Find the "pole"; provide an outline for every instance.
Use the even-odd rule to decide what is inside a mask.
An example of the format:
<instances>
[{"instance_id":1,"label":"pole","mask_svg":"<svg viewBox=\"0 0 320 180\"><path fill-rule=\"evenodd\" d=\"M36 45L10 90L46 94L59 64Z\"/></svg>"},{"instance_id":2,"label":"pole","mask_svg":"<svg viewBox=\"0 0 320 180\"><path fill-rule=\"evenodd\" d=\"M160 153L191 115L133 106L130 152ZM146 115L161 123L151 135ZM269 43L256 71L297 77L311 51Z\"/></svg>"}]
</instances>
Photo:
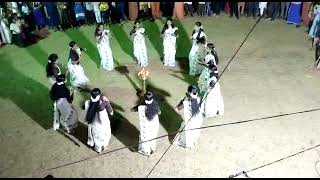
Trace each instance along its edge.
<instances>
[{"instance_id":1,"label":"pole","mask_svg":"<svg viewBox=\"0 0 320 180\"><path fill-rule=\"evenodd\" d=\"M145 95L146 91L146 87L145 78L143 81L143 92Z\"/></svg>"}]
</instances>

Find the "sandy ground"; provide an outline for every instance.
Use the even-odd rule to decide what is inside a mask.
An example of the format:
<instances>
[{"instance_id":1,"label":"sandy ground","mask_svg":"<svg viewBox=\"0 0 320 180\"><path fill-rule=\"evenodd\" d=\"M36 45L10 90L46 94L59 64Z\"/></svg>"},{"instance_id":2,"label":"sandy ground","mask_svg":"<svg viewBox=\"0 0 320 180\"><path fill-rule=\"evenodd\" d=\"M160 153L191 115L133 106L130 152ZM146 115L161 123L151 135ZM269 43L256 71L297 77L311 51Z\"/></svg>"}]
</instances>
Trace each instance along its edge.
<instances>
[{"instance_id":1,"label":"sandy ground","mask_svg":"<svg viewBox=\"0 0 320 180\"><path fill-rule=\"evenodd\" d=\"M197 146L193 149L185 149L176 146L172 146L154 170L149 177L228 177L239 172L250 170L320 144L317 118L320 113L319 111L261 120L238 124L228 124L228 123L319 108L320 101L317 97L320 87L317 81L320 72L313 71L314 52L309 50L311 44L303 28L296 28L281 21L270 22L264 20L259 23L220 80L220 84L225 104L225 116L206 120L202 126L225 124L227 125L203 129ZM98 156L94 151L86 146L85 127L84 122L80 127L79 134L71 140L61 134L50 129L46 130L36 123L15 104L7 99L0 99L0 104L7 104L0 108L1 119L0 136L0 177L43 177L51 173L54 177L145 177L156 163L169 145L168 137L159 139L156 153L149 158L129 150L128 148ZM141 83L136 78L136 66L132 63L126 65L130 73L126 76L116 71L96 78L93 84L99 84L102 90L114 103L115 110L121 118L119 128L113 134L110 145L105 152L114 150L138 142L138 118L136 114L129 111L137 99L135 93L134 82L140 87ZM185 74L181 74L179 66L171 70L163 67L160 60L153 59L150 67L151 77L149 85L153 85L161 95L164 114L172 114L174 118L167 116L161 118L160 136L175 131L180 127L181 118L171 110L183 96L188 85ZM204 25L209 38L216 44L220 57L219 71L221 72L255 22L250 19L243 18L239 21L224 16L217 18L203 18ZM316 167L320 168L316 163L320 158L320 154L315 148L298 155L247 173L248 177L318 177ZM76 92L74 104L79 112L82 123L84 115L80 108L81 102L87 98L86 94ZM89 157L94 157L77 163L36 174L33 173L81 160ZM197 18L191 18L183 21L195 22ZM128 81L132 79L133 84Z\"/></svg>"}]
</instances>

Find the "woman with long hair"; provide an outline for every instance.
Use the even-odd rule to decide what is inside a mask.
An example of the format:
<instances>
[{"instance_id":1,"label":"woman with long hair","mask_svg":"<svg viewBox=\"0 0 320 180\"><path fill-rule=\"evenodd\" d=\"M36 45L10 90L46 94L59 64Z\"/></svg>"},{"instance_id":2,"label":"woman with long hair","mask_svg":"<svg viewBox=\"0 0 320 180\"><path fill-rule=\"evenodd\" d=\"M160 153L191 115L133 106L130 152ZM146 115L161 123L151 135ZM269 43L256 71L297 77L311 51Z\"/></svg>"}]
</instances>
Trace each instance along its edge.
<instances>
[{"instance_id":1,"label":"woman with long hair","mask_svg":"<svg viewBox=\"0 0 320 180\"><path fill-rule=\"evenodd\" d=\"M99 153L101 153L109 144L109 143L111 136L111 130L109 116L107 115L113 115L113 110L111 106L110 102L106 97L102 95L100 89L96 88L95 88L91 90L91 95L90 100L85 101L86 121L88 124L88 139L87 144L92 147L94 146L94 149Z\"/></svg>"},{"instance_id":2,"label":"woman with long hair","mask_svg":"<svg viewBox=\"0 0 320 180\"><path fill-rule=\"evenodd\" d=\"M206 36L203 29L201 22L196 22L192 33L192 37L191 38L193 42L192 47L189 54L189 75L196 75L197 73L197 65L199 58L199 48L198 43L202 42L205 46L206 44Z\"/></svg>"},{"instance_id":3,"label":"woman with long hair","mask_svg":"<svg viewBox=\"0 0 320 180\"><path fill-rule=\"evenodd\" d=\"M57 76L61 74L61 71L58 65L58 55L56 54L50 54L48 58L48 62L46 67L46 71L47 77L48 78L51 85L55 84L56 82L56 80Z\"/></svg>"},{"instance_id":4,"label":"woman with long hair","mask_svg":"<svg viewBox=\"0 0 320 180\"><path fill-rule=\"evenodd\" d=\"M60 125L62 126L67 133L72 133L75 127L76 128L78 124L78 114L74 107L72 105L73 98L73 94L70 95L70 91L69 90L66 86L64 82L65 80L65 74L57 75L56 82L52 87L50 92L51 98L54 102L54 116L53 129L55 130L59 129Z\"/></svg>"},{"instance_id":5,"label":"woman with long hair","mask_svg":"<svg viewBox=\"0 0 320 180\"><path fill-rule=\"evenodd\" d=\"M164 57L164 66L176 67L175 66L175 62L176 48L176 44L177 32L178 28L174 26L173 21L172 23L172 18L168 18L161 32L161 34L163 37L163 45L164 53L163 51Z\"/></svg>"},{"instance_id":6,"label":"woman with long hair","mask_svg":"<svg viewBox=\"0 0 320 180\"><path fill-rule=\"evenodd\" d=\"M174 139L173 143L186 148L193 148L195 145L197 140L200 135L200 129L195 129L201 127L203 120L203 109L200 102L201 102L200 98L198 94L198 90L196 86L192 85L188 87L188 90L184 99L180 101L180 103L176 106L175 110L178 112L183 109L183 122L182 122L178 133Z\"/></svg>"},{"instance_id":7,"label":"woman with long hair","mask_svg":"<svg viewBox=\"0 0 320 180\"><path fill-rule=\"evenodd\" d=\"M140 22L141 21L137 20L134 22L134 26L130 33L130 36L133 37L133 53L138 62L139 66L144 67L146 67L148 64L147 50L145 42L145 28L143 28L140 26Z\"/></svg>"},{"instance_id":8,"label":"woman with long hair","mask_svg":"<svg viewBox=\"0 0 320 180\"><path fill-rule=\"evenodd\" d=\"M210 77L208 81L207 82L207 94L206 98L204 102L204 111L205 117L214 117L218 115L224 115L224 103L222 95L220 90L220 86L217 80L217 75L213 69L212 69L210 73Z\"/></svg>"},{"instance_id":9,"label":"woman with long hair","mask_svg":"<svg viewBox=\"0 0 320 180\"><path fill-rule=\"evenodd\" d=\"M198 85L200 92L201 96L202 95L206 92L207 83L207 79L208 80L210 75L209 68L210 65L214 65L214 66L216 69L219 61L218 56L218 55L215 49L215 47L213 43L208 43L206 48L207 52L206 56L205 57L205 61L202 65L206 67L202 70L202 71L199 77L198 81ZM216 73L218 73L218 70L216 70Z\"/></svg>"},{"instance_id":10,"label":"woman with long hair","mask_svg":"<svg viewBox=\"0 0 320 180\"><path fill-rule=\"evenodd\" d=\"M109 40L111 37L110 30L105 30L103 24L98 24L95 31L95 36L97 43L97 47L100 55L101 61L101 68L105 69L105 70L109 71L113 70L114 66L112 53L110 45L110 40Z\"/></svg>"},{"instance_id":11,"label":"woman with long hair","mask_svg":"<svg viewBox=\"0 0 320 180\"><path fill-rule=\"evenodd\" d=\"M154 97L153 93L149 92L146 92L144 96L144 103L132 109L132 111L137 112L139 113L140 125L139 145L138 152L144 155L149 156L153 153L155 152L156 146L156 139L154 139L158 136L159 126L159 116L161 112L158 103Z\"/></svg>"}]
</instances>

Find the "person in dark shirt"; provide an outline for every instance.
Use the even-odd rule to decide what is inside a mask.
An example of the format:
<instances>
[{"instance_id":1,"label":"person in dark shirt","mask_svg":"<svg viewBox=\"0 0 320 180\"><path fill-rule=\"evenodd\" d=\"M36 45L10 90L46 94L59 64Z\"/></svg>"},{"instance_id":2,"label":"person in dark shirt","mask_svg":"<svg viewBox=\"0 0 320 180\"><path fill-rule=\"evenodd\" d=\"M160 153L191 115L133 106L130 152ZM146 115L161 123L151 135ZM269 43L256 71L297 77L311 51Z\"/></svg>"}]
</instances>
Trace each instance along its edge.
<instances>
[{"instance_id":1,"label":"person in dark shirt","mask_svg":"<svg viewBox=\"0 0 320 180\"><path fill-rule=\"evenodd\" d=\"M73 92L70 96L70 92L69 90L66 86L64 82L65 80L65 76L66 75L62 74L57 76L56 81L57 81L52 87L50 92L50 96L51 98L54 102L54 118L53 129L55 130L59 129L60 125L62 126L67 133L72 133L75 127L76 128L78 124L78 114L77 112L72 105L73 97Z\"/></svg>"}]
</instances>

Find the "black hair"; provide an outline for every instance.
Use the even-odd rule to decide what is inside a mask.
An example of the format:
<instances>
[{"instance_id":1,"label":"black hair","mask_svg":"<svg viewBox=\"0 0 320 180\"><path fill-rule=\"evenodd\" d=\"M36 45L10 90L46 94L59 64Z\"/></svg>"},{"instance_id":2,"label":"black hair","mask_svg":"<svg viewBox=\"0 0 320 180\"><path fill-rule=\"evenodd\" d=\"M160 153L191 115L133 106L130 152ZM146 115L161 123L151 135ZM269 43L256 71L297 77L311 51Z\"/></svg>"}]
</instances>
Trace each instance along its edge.
<instances>
[{"instance_id":1,"label":"black hair","mask_svg":"<svg viewBox=\"0 0 320 180\"><path fill-rule=\"evenodd\" d=\"M56 62L58 58L58 55L56 54L50 54L48 58L49 61L48 62L46 68L47 77L53 76L53 70L54 62Z\"/></svg>"},{"instance_id":2,"label":"black hair","mask_svg":"<svg viewBox=\"0 0 320 180\"><path fill-rule=\"evenodd\" d=\"M66 98L69 103L71 103L73 99L73 98L74 97L70 96L70 92L68 88L67 88L65 84L58 85L58 83L66 81L65 80L65 75L63 74L56 76L56 81L57 81L52 87L50 91L50 96L53 101L55 101L61 98Z\"/></svg>"},{"instance_id":3,"label":"black hair","mask_svg":"<svg viewBox=\"0 0 320 180\"><path fill-rule=\"evenodd\" d=\"M216 83L216 81L212 80L211 80L209 84L209 88L214 88L214 87Z\"/></svg>"},{"instance_id":4,"label":"black hair","mask_svg":"<svg viewBox=\"0 0 320 180\"><path fill-rule=\"evenodd\" d=\"M200 28L199 29L196 39L198 44L198 40L200 39L201 32L204 32L204 30L205 29L201 28L202 24L201 22L196 22L195 25L196 25ZM192 35L195 33L195 30L193 30ZM206 40L205 36L204 39L205 40Z\"/></svg>"},{"instance_id":5,"label":"black hair","mask_svg":"<svg viewBox=\"0 0 320 180\"><path fill-rule=\"evenodd\" d=\"M90 100L89 107L87 111L86 118L86 122L87 120L88 124L91 124L94 120L96 115L99 110L99 105L100 101L94 102L91 101L93 100ZM92 98L96 98L97 96L101 95L101 93L100 89L96 88L94 88L93 90L92 88L91 94L90 92Z\"/></svg>"},{"instance_id":6,"label":"black hair","mask_svg":"<svg viewBox=\"0 0 320 180\"><path fill-rule=\"evenodd\" d=\"M159 111L159 107L158 103L151 92L147 92L146 94L145 92L144 99L147 101L152 101L150 100L154 101L150 104L146 104L145 102L146 106L145 115L150 122Z\"/></svg>"},{"instance_id":7,"label":"black hair","mask_svg":"<svg viewBox=\"0 0 320 180\"><path fill-rule=\"evenodd\" d=\"M56 81L59 83L60 82L64 82L65 80L65 74L61 74L56 77Z\"/></svg>"},{"instance_id":8,"label":"black hair","mask_svg":"<svg viewBox=\"0 0 320 180\"><path fill-rule=\"evenodd\" d=\"M173 21L171 17L168 17L161 32L162 35L165 31L165 30L169 28L167 24L168 21L171 21L172 23L171 25L173 29L175 26L174 27Z\"/></svg>"},{"instance_id":9,"label":"black hair","mask_svg":"<svg viewBox=\"0 0 320 180\"><path fill-rule=\"evenodd\" d=\"M210 50L210 53L215 57L215 61L217 65L219 64L219 60L217 52L215 51L215 47L213 43L208 43L207 46Z\"/></svg>"},{"instance_id":10,"label":"black hair","mask_svg":"<svg viewBox=\"0 0 320 180\"><path fill-rule=\"evenodd\" d=\"M138 20L135 20L132 30L130 32L130 36L136 32L136 27L135 26L138 22L140 25L140 20L136 19Z\"/></svg>"},{"instance_id":11,"label":"black hair","mask_svg":"<svg viewBox=\"0 0 320 180\"><path fill-rule=\"evenodd\" d=\"M218 79L218 71L217 66L213 65L215 64L210 64L208 67L210 75L209 76L210 78L214 76Z\"/></svg>"},{"instance_id":12,"label":"black hair","mask_svg":"<svg viewBox=\"0 0 320 180\"><path fill-rule=\"evenodd\" d=\"M95 36L98 36L102 35L98 33L99 31L99 27L104 24L100 23L98 23L95 30Z\"/></svg>"},{"instance_id":13,"label":"black hair","mask_svg":"<svg viewBox=\"0 0 320 180\"><path fill-rule=\"evenodd\" d=\"M206 37L200 37L202 38L197 38L196 42L197 40L197 44L205 44L206 39L204 38Z\"/></svg>"},{"instance_id":14,"label":"black hair","mask_svg":"<svg viewBox=\"0 0 320 180\"><path fill-rule=\"evenodd\" d=\"M72 48L75 46L76 42L75 41L71 41L69 44L69 47Z\"/></svg>"},{"instance_id":15,"label":"black hair","mask_svg":"<svg viewBox=\"0 0 320 180\"><path fill-rule=\"evenodd\" d=\"M198 100L197 98L193 98L190 96L191 94L196 95L198 94L198 90L196 86L195 85L191 85L188 87L188 91L190 102L191 100L191 105L192 115L194 115L198 113L199 113L200 109L200 103L199 105Z\"/></svg>"}]
</instances>

